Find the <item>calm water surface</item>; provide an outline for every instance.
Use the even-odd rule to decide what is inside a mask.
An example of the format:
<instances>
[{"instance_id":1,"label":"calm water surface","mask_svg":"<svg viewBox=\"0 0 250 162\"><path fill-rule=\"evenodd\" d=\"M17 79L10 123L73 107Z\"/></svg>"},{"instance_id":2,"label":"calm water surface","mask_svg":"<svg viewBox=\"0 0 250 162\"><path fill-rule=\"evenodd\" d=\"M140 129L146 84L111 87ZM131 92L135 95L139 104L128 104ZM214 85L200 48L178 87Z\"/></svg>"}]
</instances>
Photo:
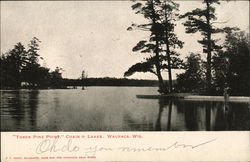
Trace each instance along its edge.
<instances>
[{"instance_id":1,"label":"calm water surface","mask_svg":"<svg viewBox=\"0 0 250 162\"><path fill-rule=\"evenodd\" d=\"M202 131L207 130L250 130L250 108L249 103L229 103L229 109L225 109L223 102L211 102L191 101L175 100L153 99L142 99L136 98L136 94L157 94L157 87L86 87L85 90L79 89L45 90L35 90L1 91L1 130L4 131L94 131L193 131L198 130Z\"/></svg>"}]
</instances>

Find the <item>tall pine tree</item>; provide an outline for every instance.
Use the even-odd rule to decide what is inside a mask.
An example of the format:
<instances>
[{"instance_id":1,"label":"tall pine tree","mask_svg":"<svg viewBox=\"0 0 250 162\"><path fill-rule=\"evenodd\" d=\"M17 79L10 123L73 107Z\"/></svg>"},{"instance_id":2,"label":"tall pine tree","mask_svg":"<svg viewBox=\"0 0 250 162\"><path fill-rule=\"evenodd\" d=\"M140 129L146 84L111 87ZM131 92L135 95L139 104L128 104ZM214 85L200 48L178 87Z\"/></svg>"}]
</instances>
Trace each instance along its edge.
<instances>
[{"instance_id":1,"label":"tall pine tree","mask_svg":"<svg viewBox=\"0 0 250 162\"><path fill-rule=\"evenodd\" d=\"M145 58L145 62L138 63L129 68L127 72L124 73L124 76L129 76L135 73L136 72L150 72L154 74L158 77L159 85L159 92L164 92L166 88L163 79L161 72L161 65L162 67L161 61L163 57L159 54L162 50L160 46L161 35L163 35L163 26L159 23L160 17L157 13L155 8L159 5L160 2L156 0L147 0L149 1L135 3L132 7L132 9L136 11L136 14L142 14L149 22L145 24L135 25L137 24L132 24L132 26L128 28L128 30L137 29L147 31L151 32L150 33L150 38L147 40L138 41L140 42L132 49L135 53L135 51L139 51L142 53L148 53L152 54L149 57Z\"/></svg>"},{"instance_id":2,"label":"tall pine tree","mask_svg":"<svg viewBox=\"0 0 250 162\"><path fill-rule=\"evenodd\" d=\"M177 69L179 68L182 61L178 58L179 54L173 50L176 48L182 48L183 46L183 42L179 40L177 36L174 31L176 25L175 23L177 19L179 9L179 5L176 3L170 0L164 0L164 1L161 5L161 9L162 13L159 15L161 15L162 23L164 27L164 33L163 38L166 48L165 47L166 54L166 58L167 62L166 67L168 71L169 81L169 91L171 92L173 91L172 78L172 69Z\"/></svg>"},{"instance_id":3,"label":"tall pine tree","mask_svg":"<svg viewBox=\"0 0 250 162\"><path fill-rule=\"evenodd\" d=\"M27 52L27 64L23 71L23 73L24 81L29 83L30 85L34 87L35 85L36 84L37 84L39 76L38 76L39 74L38 73L40 65L38 62L39 60L39 56L40 56L38 52L39 50L39 43L41 42L38 38L34 37L30 42L28 45L29 48Z\"/></svg>"},{"instance_id":4,"label":"tall pine tree","mask_svg":"<svg viewBox=\"0 0 250 162\"><path fill-rule=\"evenodd\" d=\"M187 21L183 24L186 28L186 33L193 33L200 32L203 37L203 39L198 41L203 47L203 53L207 53L206 68L206 93L209 94L211 93L212 78L211 67L211 63L212 53L217 50L221 48L220 46L216 45L217 40L212 38L212 35L224 31L221 29L216 28L213 24L216 19L217 19L215 15L215 9L214 5L216 4L220 4L219 0L203 0L204 8L204 9L197 8L180 16L180 18L187 18Z\"/></svg>"},{"instance_id":5,"label":"tall pine tree","mask_svg":"<svg viewBox=\"0 0 250 162\"><path fill-rule=\"evenodd\" d=\"M150 31L150 38L147 40L143 40L138 43L133 49L133 51L139 51L142 53L150 53L151 55L142 62L138 63L134 65L125 72L124 76L129 76L137 72L150 72L154 74L158 77L159 83L159 93L167 93L167 89L162 77L161 70L168 69L170 88L169 86L169 91L172 92L172 81L171 68L178 68L181 62L181 60L177 58L178 54L173 50L169 48L173 48L182 47L183 42L179 41L174 31L174 22L177 15L178 8L177 4L169 0L164 2L157 0L149 0L144 3L143 2L137 3L132 6L133 9L136 10L136 14L142 14L145 18L149 20L149 23L137 25L133 24L127 30L138 29L143 30ZM166 54L163 54L165 50Z\"/></svg>"}]
</instances>

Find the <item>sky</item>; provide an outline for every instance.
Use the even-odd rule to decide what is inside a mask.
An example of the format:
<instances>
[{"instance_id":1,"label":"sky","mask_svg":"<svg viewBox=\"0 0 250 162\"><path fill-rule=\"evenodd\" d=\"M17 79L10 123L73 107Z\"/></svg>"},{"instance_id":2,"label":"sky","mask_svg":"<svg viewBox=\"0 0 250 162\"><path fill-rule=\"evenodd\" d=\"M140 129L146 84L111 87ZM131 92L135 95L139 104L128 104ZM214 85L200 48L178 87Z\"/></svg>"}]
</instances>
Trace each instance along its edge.
<instances>
[{"instance_id":1,"label":"sky","mask_svg":"<svg viewBox=\"0 0 250 162\"><path fill-rule=\"evenodd\" d=\"M111 77L122 78L125 71L134 64L143 60L146 55L138 53L132 52L132 48L141 40L149 37L147 32L137 30L133 31L125 30L133 23L139 24L145 22L144 16L135 14L131 7L134 2L128 1L1 1L1 54L12 48L18 42L22 42L26 46L33 37L38 37L41 41L39 55L45 59L40 60L41 64L53 70L58 66L64 69L63 77L72 78L79 78L82 70L85 70L89 77ZM218 17L218 22L228 21L223 24L217 24L221 27L226 26L237 26L242 30L249 31L249 1L236 1L226 2L224 1L216 7L216 13ZM200 34L186 34L181 21L177 23L176 32L180 39L185 42L183 49L179 50L182 58L185 58L189 52L201 52L202 48L196 41L200 38ZM202 6L201 1L177 1L180 5L180 14ZM143 79L158 79L150 73L137 73L128 78ZM163 73L163 77L167 79L167 73ZM174 79L178 71L174 71Z\"/></svg>"}]
</instances>

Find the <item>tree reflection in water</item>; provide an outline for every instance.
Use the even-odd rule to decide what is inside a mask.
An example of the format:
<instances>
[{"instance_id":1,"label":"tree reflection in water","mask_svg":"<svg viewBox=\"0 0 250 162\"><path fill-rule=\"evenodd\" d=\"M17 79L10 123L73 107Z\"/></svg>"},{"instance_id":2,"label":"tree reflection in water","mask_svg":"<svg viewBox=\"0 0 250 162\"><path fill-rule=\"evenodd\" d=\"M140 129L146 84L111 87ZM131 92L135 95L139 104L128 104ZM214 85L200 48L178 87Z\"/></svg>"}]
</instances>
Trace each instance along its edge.
<instances>
[{"instance_id":1,"label":"tree reflection in water","mask_svg":"<svg viewBox=\"0 0 250 162\"><path fill-rule=\"evenodd\" d=\"M226 107L223 102L201 101L194 101L176 100L160 98L159 101L159 108L158 115L156 120L155 129L157 131L181 131L185 130L192 131L198 131L233 130L250 130L250 120L249 118L250 114L249 103L229 103Z\"/></svg>"},{"instance_id":2,"label":"tree reflection in water","mask_svg":"<svg viewBox=\"0 0 250 162\"><path fill-rule=\"evenodd\" d=\"M159 111L156 122L155 129L157 131L161 131L162 129L163 131L161 122L162 116L162 114L164 110L167 111L168 109L167 125L167 129L165 130L170 131L171 129L171 121L172 107L173 101L171 100L167 100L163 98L159 99Z\"/></svg>"},{"instance_id":3,"label":"tree reflection in water","mask_svg":"<svg viewBox=\"0 0 250 162\"><path fill-rule=\"evenodd\" d=\"M139 93L137 88L100 88L91 87L88 91L76 90L11 90L1 91L1 130L4 131L91 131L185 131L244 130L250 130L250 110L249 103L238 103L230 102L226 107L223 102L193 101L188 101L181 99L168 99L164 98L158 99L136 99L135 94Z\"/></svg>"},{"instance_id":4,"label":"tree reflection in water","mask_svg":"<svg viewBox=\"0 0 250 162\"><path fill-rule=\"evenodd\" d=\"M6 116L10 116L11 119L4 119L2 120L7 120L6 123L8 122L8 125L1 125L1 129L2 131L9 130L16 130L17 127L19 131L20 130L25 131L32 130L36 130L36 126L37 118L36 114L37 114L38 103L38 99L39 91L35 90L18 90L16 91L8 91L6 94L6 98L5 96L5 92L2 93L2 95L3 99L1 100L2 104L1 105L1 112L2 118L5 118L4 114L6 114Z\"/></svg>"},{"instance_id":5,"label":"tree reflection in water","mask_svg":"<svg viewBox=\"0 0 250 162\"><path fill-rule=\"evenodd\" d=\"M38 98L39 92L38 90L32 90L31 92L30 90L28 104L28 109L30 118L30 122L32 127L32 130L35 130L37 126L36 127L37 117L38 102Z\"/></svg>"}]
</instances>

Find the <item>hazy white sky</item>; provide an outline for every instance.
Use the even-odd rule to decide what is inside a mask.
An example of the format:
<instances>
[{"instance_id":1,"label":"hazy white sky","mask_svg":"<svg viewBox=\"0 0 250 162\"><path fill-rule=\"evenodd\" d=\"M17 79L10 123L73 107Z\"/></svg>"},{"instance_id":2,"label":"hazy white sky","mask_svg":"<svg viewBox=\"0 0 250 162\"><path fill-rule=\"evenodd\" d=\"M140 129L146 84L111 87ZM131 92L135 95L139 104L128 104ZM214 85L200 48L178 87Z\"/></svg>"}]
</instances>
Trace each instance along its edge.
<instances>
[{"instance_id":1,"label":"hazy white sky","mask_svg":"<svg viewBox=\"0 0 250 162\"><path fill-rule=\"evenodd\" d=\"M63 77L77 78L81 75L81 71L85 69L89 77L123 77L123 73L132 65L137 62L141 61L145 54L133 53L131 50L139 40L147 38L147 33L140 31L126 31L132 22L139 23L145 21L141 15L136 15L131 8L132 1L69 1L24 1L20 2L12 1L1 1L1 53L5 52L13 47L17 42L21 42L26 45L34 36L40 39L42 42L40 46L40 55L46 60L40 62L53 70L57 66L61 67L65 70ZM235 26L239 27L243 30L249 31L249 1L233 1L228 3L224 2L218 6L216 12L218 17L218 21L229 21L221 26ZM179 23L176 29L180 39L185 42L184 47L181 51L182 57L186 56L188 52L197 52L201 51L201 47L196 41L199 35L189 35L185 34L183 26ZM186 12L201 6L201 2L197 1L177 1L180 5L180 13ZM129 78L156 79L156 77L147 73L137 73ZM164 78L167 78L167 74L164 74Z\"/></svg>"}]
</instances>

